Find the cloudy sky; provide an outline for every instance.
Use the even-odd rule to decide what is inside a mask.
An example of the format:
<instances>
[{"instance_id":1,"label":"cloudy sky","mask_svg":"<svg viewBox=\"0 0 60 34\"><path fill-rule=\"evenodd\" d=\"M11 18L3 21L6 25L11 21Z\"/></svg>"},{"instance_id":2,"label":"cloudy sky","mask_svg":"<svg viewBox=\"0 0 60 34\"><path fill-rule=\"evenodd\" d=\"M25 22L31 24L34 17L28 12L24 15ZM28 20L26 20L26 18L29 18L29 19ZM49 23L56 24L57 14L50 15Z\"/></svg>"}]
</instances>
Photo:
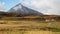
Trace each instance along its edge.
<instances>
[{"instance_id":1,"label":"cloudy sky","mask_svg":"<svg viewBox=\"0 0 60 34\"><path fill-rule=\"evenodd\" d=\"M34 9L45 14L53 14L60 15L60 0L26 0L22 1L22 5L23 3L24 5L29 7L30 8Z\"/></svg>"},{"instance_id":2,"label":"cloudy sky","mask_svg":"<svg viewBox=\"0 0 60 34\"><path fill-rule=\"evenodd\" d=\"M0 0L0 11L3 10L7 11L8 10L17 4L20 3L20 0Z\"/></svg>"},{"instance_id":3,"label":"cloudy sky","mask_svg":"<svg viewBox=\"0 0 60 34\"><path fill-rule=\"evenodd\" d=\"M5 0L0 0L0 10L8 10L12 7L19 3L20 3L27 7L38 11L45 14L49 14L60 15L60 0L7 0L9 1Z\"/></svg>"}]
</instances>

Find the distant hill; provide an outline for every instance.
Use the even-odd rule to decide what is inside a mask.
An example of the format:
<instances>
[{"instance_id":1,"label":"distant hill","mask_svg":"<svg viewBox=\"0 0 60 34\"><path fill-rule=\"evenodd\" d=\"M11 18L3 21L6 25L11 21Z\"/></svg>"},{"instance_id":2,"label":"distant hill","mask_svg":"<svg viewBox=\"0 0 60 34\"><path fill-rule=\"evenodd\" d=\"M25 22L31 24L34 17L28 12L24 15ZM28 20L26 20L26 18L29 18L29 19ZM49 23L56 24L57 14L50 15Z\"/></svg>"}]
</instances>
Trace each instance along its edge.
<instances>
[{"instance_id":1,"label":"distant hill","mask_svg":"<svg viewBox=\"0 0 60 34\"><path fill-rule=\"evenodd\" d=\"M19 15L15 13L11 12L8 12L0 11L0 19L7 19L5 20L12 19L14 20L19 19L36 19L43 20L47 19L52 20L52 19L60 21L58 20L60 20L60 16L58 15L24 15L24 16L20 14Z\"/></svg>"},{"instance_id":2,"label":"distant hill","mask_svg":"<svg viewBox=\"0 0 60 34\"><path fill-rule=\"evenodd\" d=\"M1 11L0 12L0 17L4 17L8 16L7 12Z\"/></svg>"}]
</instances>

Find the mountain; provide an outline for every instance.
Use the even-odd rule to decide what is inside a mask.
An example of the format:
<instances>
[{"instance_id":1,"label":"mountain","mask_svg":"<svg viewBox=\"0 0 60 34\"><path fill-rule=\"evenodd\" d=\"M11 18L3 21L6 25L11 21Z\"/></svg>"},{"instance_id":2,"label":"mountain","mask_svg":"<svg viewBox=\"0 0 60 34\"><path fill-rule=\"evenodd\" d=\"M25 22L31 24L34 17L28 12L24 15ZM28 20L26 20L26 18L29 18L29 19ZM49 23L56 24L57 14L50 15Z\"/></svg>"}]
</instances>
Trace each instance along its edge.
<instances>
[{"instance_id":1,"label":"mountain","mask_svg":"<svg viewBox=\"0 0 60 34\"><path fill-rule=\"evenodd\" d=\"M8 13L20 15L26 16L24 15L40 15L38 16L42 15L43 15L43 14L39 12L29 8L24 6L23 5L19 3L20 4L18 4L10 9L8 12Z\"/></svg>"}]
</instances>

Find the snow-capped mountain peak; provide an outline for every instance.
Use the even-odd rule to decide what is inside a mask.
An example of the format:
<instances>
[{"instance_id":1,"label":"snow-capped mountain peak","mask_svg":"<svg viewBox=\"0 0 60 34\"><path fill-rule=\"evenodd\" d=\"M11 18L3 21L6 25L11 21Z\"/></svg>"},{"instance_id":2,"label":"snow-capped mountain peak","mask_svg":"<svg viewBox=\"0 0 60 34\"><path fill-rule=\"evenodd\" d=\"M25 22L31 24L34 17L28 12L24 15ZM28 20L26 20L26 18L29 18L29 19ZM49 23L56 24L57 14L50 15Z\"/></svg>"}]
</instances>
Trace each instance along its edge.
<instances>
[{"instance_id":1,"label":"snow-capped mountain peak","mask_svg":"<svg viewBox=\"0 0 60 34\"><path fill-rule=\"evenodd\" d=\"M11 12L16 13L22 15L43 15L43 14L37 11L24 6L23 5L19 3L20 4L18 4L10 9L8 12Z\"/></svg>"}]
</instances>

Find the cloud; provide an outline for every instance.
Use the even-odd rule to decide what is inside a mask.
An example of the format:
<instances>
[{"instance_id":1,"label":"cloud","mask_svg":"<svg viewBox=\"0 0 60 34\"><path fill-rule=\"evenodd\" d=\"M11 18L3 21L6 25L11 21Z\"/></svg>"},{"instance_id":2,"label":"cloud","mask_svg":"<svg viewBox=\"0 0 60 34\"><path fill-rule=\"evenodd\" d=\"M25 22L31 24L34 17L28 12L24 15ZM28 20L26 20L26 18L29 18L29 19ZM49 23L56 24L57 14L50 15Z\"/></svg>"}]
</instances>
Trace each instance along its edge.
<instances>
[{"instance_id":1,"label":"cloud","mask_svg":"<svg viewBox=\"0 0 60 34\"><path fill-rule=\"evenodd\" d=\"M0 10L3 10L4 9L4 5L5 3L4 2L0 2Z\"/></svg>"},{"instance_id":2,"label":"cloud","mask_svg":"<svg viewBox=\"0 0 60 34\"><path fill-rule=\"evenodd\" d=\"M22 4L32 9L36 10L45 14L51 14L60 15L60 0L22 0Z\"/></svg>"}]
</instances>

